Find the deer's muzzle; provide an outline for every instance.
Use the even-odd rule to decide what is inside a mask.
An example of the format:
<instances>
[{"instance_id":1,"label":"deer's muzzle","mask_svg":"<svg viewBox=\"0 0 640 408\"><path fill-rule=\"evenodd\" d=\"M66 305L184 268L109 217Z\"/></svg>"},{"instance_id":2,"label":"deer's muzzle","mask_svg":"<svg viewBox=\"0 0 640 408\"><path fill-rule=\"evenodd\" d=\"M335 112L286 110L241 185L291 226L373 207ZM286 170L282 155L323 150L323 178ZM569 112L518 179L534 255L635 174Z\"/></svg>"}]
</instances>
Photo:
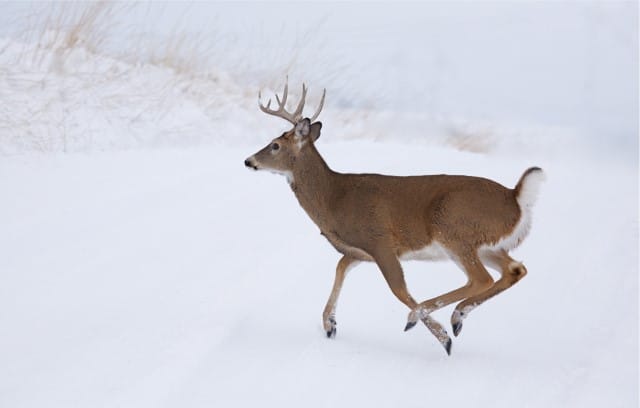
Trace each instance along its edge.
<instances>
[{"instance_id":1,"label":"deer's muzzle","mask_svg":"<svg viewBox=\"0 0 640 408\"><path fill-rule=\"evenodd\" d=\"M248 158L244 161L245 166L249 168L251 168L255 170L259 170L258 169L257 163L254 157L253 156Z\"/></svg>"}]
</instances>

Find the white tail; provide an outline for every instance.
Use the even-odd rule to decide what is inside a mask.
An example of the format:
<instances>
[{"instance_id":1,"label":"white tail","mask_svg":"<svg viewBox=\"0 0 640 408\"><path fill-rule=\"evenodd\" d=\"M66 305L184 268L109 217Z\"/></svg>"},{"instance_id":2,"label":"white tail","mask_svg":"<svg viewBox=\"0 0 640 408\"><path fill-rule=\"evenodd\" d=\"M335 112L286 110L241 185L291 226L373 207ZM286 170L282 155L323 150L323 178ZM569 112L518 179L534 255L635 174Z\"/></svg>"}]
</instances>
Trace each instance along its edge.
<instances>
[{"instance_id":1,"label":"white tail","mask_svg":"<svg viewBox=\"0 0 640 408\"><path fill-rule=\"evenodd\" d=\"M527 169L514 189L507 188L493 181L478 177L441 175L400 177L375 174L343 174L332 171L315 148L315 141L319 138L322 124L314 121L320 113L324 100L324 92L319 107L311 119L304 118L303 111L307 88L303 85L302 99L293 113L285 111L288 89L286 84L282 99L276 96L279 107L274 111L260 104L260 109L269 114L283 118L293 124L293 128L247 159L244 165L255 170L267 170L286 175L292 189L302 207L337 251L344 255L337 265L334 285L323 313L323 322L328 338L336 335L335 309L343 281L349 268L362 261L375 262L380 269L393 294L410 309L405 331L421 320L450 354L452 341L442 325L431 317L431 312L459 301L450 319L455 336L460 333L463 321L472 309L518 282L527 273L524 265L510 258L507 252L520 244L530 229L532 207L545 174L537 167ZM464 286L428 300L416 302L407 289L400 259L435 259L449 258L462 268L469 280ZM494 282L484 265L500 272L501 278Z\"/></svg>"},{"instance_id":2,"label":"white tail","mask_svg":"<svg viewBox=\"0 0 640 408\"><path fill-rule=\"evenodd\" d=\"M537 200L541 184L545 181L546 177L541 168L537 167L532 167L525 171L525 172L520 179L515 188L517 200L521 207L522 208L529 208L533 206Z\"/></svg>"}]
</instances>

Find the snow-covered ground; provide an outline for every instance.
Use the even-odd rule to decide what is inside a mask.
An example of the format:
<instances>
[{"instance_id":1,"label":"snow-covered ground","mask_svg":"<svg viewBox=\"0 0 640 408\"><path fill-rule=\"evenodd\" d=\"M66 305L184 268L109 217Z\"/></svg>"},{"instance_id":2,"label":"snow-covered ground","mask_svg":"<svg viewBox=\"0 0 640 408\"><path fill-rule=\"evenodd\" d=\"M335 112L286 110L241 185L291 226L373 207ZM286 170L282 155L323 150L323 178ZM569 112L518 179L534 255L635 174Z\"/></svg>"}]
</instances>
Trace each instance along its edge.
<instances>
[{"instance_id":1,"label":"snow-covered ground","mask_svg":"<svg viewBox=\"0 0 640 408\"><path fill-rule=\"evenodd\" d=\"M399 174L451 173L485 176L512 187L524 169L534 164L544 168L548 177L535 208L532 234L512 255L526 264L529 274L516 286L484 304L468 318L449 358L424 327L403 333L407 312L391 293L374 265L359 265L348 275L337 311L337 339L327 340L321 325L321 312L330 290L338 255L300 208L283 177L246 171L242 161L288 127L257 110L255 80L246 68L241 76L224 66L206 73L185 72L153 61L137 62L78 46L66 50L54 32L43 32L38 44L4 34L0 42L0 292L0 407L41 407L352 406L633 407L638 405L638 277L637 38L629 40L627 19L617 26L621 6L579 5L577 18L566 3L548 22L557 38L565 21L569 35L559 37L554 49L546 31L542 42L523 36L535 55L560 53L580 39L581 30L591 34L579 59L569 54L563 66L520 67L535 76L531 101L513 107L512 77L490 79L496 92L483 114L472 111L451 71L462 77L455 50L470 54L459 36L451 40L445 34L423 52L441 59L443 77L424 79L439 91L427 104L444 112L406 108L424 84L401 95L382 92L380 109L361 94L350 100L341 89L339 75L322 64L312 69L311 106L317 101L322 85L329 88L318 147L334 170ZM465 275L452 263L407 262L404 266L410 290L416 299L425 299L462 285ZM439 5L426 18L451 35L463 21L487 38L502 38L505 29L516 39L523 33L510 22L493 29L472 18L479 9ZM401 61L412 60L410 42L394 54L389 36L403 39L419 19L406 14L390 15L379 57L398 55ZM352 25L350 44L362 40L362 59L370 61L370 19ZM523 14L518 7L491 3L480 15L494 23ZM360 88L366 97L376 67L358 79L353 70L345 69L350 89ZM563 89L544 88L538 80L562 82L573 67L576 80ZM411 78L397 74L384 80L405 89ZM254 6L268 17L295 12ZM539 8L522 28L525 32L546 13ZM485 61L468 75L481 77L492 64ZM451 306L434 315L448 324ZM281 71L265 75L261 66L254 78L281 77ZM335 37L345 22L329 20ZM637 45L628 67L627 42ZM265 94L280 82L264 79ZM461 97L461 111L452 108L456 93ZM330 71L330 83L322 84L322 69ZM611 135L601 131L617 117ZM620 38L620 48L609 49L612 38ZM298 43L303 60L311 51ZM476 102L484 90L470 90ZM219 23L226 28L237 13ZM547 106L542 102L547 91L552 95ZM605 62L591 58L602 51ZM590 63L580 71L575 61Z\"/></svg>"},{"instance_id":2,"label":"snow-covered ground","mask_svg":"<svg viewBox=\"0 0 640 408\"><path fill-rule=\"evenodd\" d=\"M0 183L5 198L0 206L3 283L0 287L0 405L10 407L37 406L352 406L419 406L444 404L505 407L592 406L630 407L637 401L637 190L635 165L608 160L506 158L456 152L451 149L372 142L333 142L330 124L318 146L335 169L409 174L449 172L488 176L512 187L524 168L534 163L545 167L549 177L535 211L533 233L513 255L526 263L530 274L517 286L483 305L469 317L450 357L423 327L403 333L407 310L392 296L379 272L371 265L359 265L348 277L338 310L338 336L328 341L321 327L321 310L330 290L338 256L299 207L282 176L245 171L242 161L253 149L227 147L5 158L0 165ZM461 285L465 275L452 263L406 263L408 284L416 298L424 299ZM447 324L451 307L435 315Z\"/></svg>"}]
</instances>

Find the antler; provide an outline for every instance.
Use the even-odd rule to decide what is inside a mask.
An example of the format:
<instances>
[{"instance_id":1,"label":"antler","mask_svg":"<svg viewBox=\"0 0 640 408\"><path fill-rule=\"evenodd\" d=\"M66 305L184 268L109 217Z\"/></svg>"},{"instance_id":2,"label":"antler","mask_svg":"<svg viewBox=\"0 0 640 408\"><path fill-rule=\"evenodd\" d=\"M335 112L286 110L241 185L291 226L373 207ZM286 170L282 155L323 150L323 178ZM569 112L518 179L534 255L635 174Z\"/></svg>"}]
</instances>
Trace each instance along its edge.
<instances>
[{"instance_id":1,"label":"antler","mask_svg":"<svg viewBox=\"0 0 640 408\"><path fill-rule=\"evenodd\" d=\"M262 105L261 100L261 92L259 92L258 97L259 106L262 111L266 113L286 120L294 125L298 123L303 117L302 113L304 108L307 91L306 85L303 82L302 89L302 95L297 107L294 112L286 112L285 107L288 95L288 77L283 91L282 101L277 94L274 95L279 106L276 110L270 109L271 99L268 101L266 106ZM316 111L310 119L311 123L316 119L322 110L326 93L326 89L324 89L320 103Z\"/></svg>"}]
</instances>

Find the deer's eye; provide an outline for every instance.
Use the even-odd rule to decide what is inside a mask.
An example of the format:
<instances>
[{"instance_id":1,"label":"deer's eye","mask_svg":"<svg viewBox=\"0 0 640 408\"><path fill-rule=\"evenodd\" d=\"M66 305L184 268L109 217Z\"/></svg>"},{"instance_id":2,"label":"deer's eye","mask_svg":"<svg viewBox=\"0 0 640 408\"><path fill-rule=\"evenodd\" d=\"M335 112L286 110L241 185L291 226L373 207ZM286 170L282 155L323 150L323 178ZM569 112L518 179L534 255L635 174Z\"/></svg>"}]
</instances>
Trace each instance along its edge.
<instances>
[{"instance_id":1,"label":"deer's eye","mask_svg":"<svg viewBox=\"0 0 640 408\"><path fill-rule=\"evenodd\" d=\"M273 151L275 151L279 150L280 147L278 143L274 142L275 143L272 143L271 147Z\"/></svg>"}]
</instances>

